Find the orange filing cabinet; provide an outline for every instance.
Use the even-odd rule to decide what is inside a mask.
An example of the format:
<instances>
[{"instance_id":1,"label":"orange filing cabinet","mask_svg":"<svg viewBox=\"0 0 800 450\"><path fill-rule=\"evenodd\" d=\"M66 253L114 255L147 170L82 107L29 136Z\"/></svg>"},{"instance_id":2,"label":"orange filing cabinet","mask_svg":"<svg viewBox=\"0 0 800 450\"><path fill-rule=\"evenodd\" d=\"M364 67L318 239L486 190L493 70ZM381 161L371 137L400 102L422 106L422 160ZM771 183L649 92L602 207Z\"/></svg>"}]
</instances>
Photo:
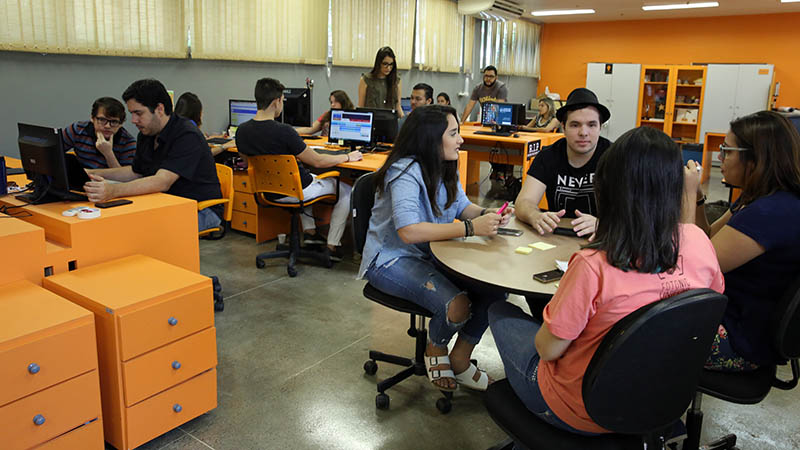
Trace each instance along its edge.
<instances>
[{"instance_id":1,"label":"orange filing cabinet","mask_svg":"<svg viewBox=\"0 0 800 450\"><path fill-rule=\"evenodd\" d=\"M135 255L48 277L43 280L44 287L93 312L95 316L105 439L117 449L132 449L212 409L217 406L216 375L217 356L213 309L213 295L211 279L193 272L143 255Z\"/></svg>"},{"instance_id":2,"label":"orange filing cabinet","mask_svg":"<svg viewBox=\"0 0 800 450\"><path fill-rule=\"evenodd\" d=\"M27 280L21 280L0 286L0 448L7 450L36 448L69 449L104 449L94 318L90 312Z\"/></svg>"},{"instance_id":3,"label":"orange filing cabinet","mask_svg":"<svg viewBox=\"0 0 800 450\"><path fill-rule=\"evenodd\" d=\"M273 239L279 234L289 234L291 217L289 213L279 208L260 208L256 202L254 196L253 168L249 167L247 171L234 171L233 177L234 191L234 200L231 227L236 230L255 235L257 244Z\"/></svg>"}]
</instances>

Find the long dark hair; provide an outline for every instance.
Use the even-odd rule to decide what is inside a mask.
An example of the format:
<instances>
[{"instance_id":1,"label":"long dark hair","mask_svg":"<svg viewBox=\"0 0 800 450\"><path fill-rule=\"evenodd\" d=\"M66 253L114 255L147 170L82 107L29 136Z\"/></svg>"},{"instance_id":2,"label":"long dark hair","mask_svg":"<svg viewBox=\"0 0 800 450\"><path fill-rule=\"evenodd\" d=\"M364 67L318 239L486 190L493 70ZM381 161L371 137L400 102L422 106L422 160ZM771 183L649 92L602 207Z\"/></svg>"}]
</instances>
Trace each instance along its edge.
<instances>
[{"instance_id":1,"label":"long dark hair","mask_svg":"<svg viewBox=\"0 0 800 450\"><path fill-rule=\"evenodd\" d=\"M174 108L174 112L178 115L194 121L198 128L202 125L201 115L202 117L202 104L199 98L196 94L190 92L186 92L180 96L176 102Z\"/></svg>"},{"instance_id":2,"label":"long dark hair","mask_svg":"<svg viewBox=\"0 0 800 450\"><path fill-rule=\"evenodd\" d=\"M742 188L742 193L737 207L742 207L751 203L761 197L772 194L779 190L788 191L800 196L800 136L794 126L782 115L769 111L761 111L735 120L730 123L730 128L736 139L738 147L746 148L751 150L738 152L739 159L745 167L745 178Z\"/></svg>"},{"instance_id":3,"label":"long dark hair","mask_svg":"<svg viewBox=\"0 0 800 450\"><path fill-rule=\"evenodd\" d=\"M437 216L441 216L441 211L436 202L436 194L440 183L444 183L447 194L445 209L451 206L456 198L458 186L457 167L457 161L445 161L443 155L442 142L448 123L448 115L452 115L458 124L458 118L456 110L450 106L438 105L429 105L416 108L409 114L396 139L391 153L381 168L376 172L375 179L377 193L382 194L385 188L384 183L388 169L397 161L403 158L413 158L420 166L421 172L433 213Z\"/></svg>"},{"instance_id":4,"label":"long dark hair","mask_svg":"<svg viewBox=\"0 0 800 450\"><path fill-rule=\"evenodd\" d=\"M679 228L684 184L682 156L678 146L663 132L647 127L639 127L625 133L602 155L596 169L594 187L598 211L595 241L588 247L605 251L608 263L620 269L648 273L664 272L676 266L679 252Z\"/></svg>"},{"instance_id":5,"label":"long dark hair","mask_svg":"<svg viewBox=\"0 0 800 450\"><path fill-rule=\"evenodd\" d=\"M342 109L347 110L354 110L355 106L354 105L345 91L341 90L335 90L331 92L330 96L331 96L340 104ZM321 123L330 122L331 109L329 109L322 118Z\"/></svg>"},{"instance_id":6,"label":"long dark hair","mask_svg":"<svg viewBox=\"0 0 800 450\"><path fill-rule=\"evenodd\" d=\"M393 51L388 45L379 49L376 54L374 65L370 73L377 80L381 70L381 63L386 56L393 58L393 64L391 72L386 76L385 80L387 84L386 97L385 99L387 107L395 110L397 101L397 60Z\"/></svg>"}]
</instances>

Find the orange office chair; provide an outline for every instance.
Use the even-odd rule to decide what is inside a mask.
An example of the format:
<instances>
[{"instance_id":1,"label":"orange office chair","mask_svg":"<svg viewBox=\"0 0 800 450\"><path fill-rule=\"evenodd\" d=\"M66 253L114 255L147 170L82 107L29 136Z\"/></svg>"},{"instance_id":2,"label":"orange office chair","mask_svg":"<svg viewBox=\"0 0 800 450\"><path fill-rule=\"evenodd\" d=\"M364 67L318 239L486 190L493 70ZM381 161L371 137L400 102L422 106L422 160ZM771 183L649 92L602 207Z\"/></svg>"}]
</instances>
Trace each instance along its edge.
<instances>
[{"instance_id":1,"label":"orange office chair","mask_svg":"<svg viewBox=\"0 0 800 450\"><path fill-rule=\"evenodd\" d=\"M312 259L329 269L333 265L328 248L324 246L321 252L300 249L300 237L302 232L300 217L304 207L317 203L333 205L338 201L339 171L329 171L317 176L318 179L336 177L336 193L319 196L311 199L304 198L301 180L297 161L293 155L261 155L248 157L248 164L253 167L254 185L254 196L258 205L262 207L275 207L287 210L291 213L291 223L289 249L261 253L256 256L256 267L261 268L265 267L264 259L288 257L287 272L290 277L294 277L298 274L294 266L298 257ZM274 200L287 196L297 198L296 202L286 203L278 202Z\"/></svg>"},{"instance_id":2,"label":"orange office chair","mask_svg":"<svg viewBox=\"0 0 800 450\"><path fill-rule=\"evenodd\" d=\"M233 188L233 173L232 168L221 164L216 164L216 169L221 188L222 198L198 202L198 211L214 205L225 204L222 221L219 227L207 229L199 232L199 237L203 237L214 240L222 238L225 234L228 226L232 218L234 189Z\"/></svg>"}]
</instances>

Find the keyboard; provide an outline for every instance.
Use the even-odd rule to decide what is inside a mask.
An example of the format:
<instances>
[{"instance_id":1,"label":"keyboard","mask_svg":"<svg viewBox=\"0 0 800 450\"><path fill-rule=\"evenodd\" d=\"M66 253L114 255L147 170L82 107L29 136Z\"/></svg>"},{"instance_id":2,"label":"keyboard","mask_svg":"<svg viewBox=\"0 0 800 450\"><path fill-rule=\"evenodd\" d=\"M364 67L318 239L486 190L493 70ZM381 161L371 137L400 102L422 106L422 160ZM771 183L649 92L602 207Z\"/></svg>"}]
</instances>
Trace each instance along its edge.
<instances>
[{"instance_id":1,"label":"keyboard","mask_svg":"<svg viewBox=\"0 0 800 450\"><path fill-rule=\"evenodd\" d=\"M324 138L320 136L308 135L300 135L301 139L306 140L318 140Z\"/></svg>"},{"instance_id":2,"label":"keyboard","mask_svg":"<svg viewBox=\"0 0 800 450\"><path fill-rule=\"evenodd\" d=\"M322 154L331 155L343 155L349 153L349 149L323 149L315 148L314 150L318 153Z\"/></svg>"},{"instance_id":3,"label":"keyboard","mask_svg":"<svg viewBox=\"0 0 800 450\"><path fill-rule=\"evenodd\" d=\"M497 136L504 137L510 137L512 134L512 132L504 131L475 131L474 134L481 135Z\"/></svg>"},{"instance_id":4,"label":"keyboard","mask_svg":"<svg viewBox=\"0 0 800 450\"><path fill-rule=\"evenodd\" d=\"M210 138L212 139L207 139L207 144L221 145L225 144L231 141L233 139L229 138Z\"/></svg>"}]
</instances>

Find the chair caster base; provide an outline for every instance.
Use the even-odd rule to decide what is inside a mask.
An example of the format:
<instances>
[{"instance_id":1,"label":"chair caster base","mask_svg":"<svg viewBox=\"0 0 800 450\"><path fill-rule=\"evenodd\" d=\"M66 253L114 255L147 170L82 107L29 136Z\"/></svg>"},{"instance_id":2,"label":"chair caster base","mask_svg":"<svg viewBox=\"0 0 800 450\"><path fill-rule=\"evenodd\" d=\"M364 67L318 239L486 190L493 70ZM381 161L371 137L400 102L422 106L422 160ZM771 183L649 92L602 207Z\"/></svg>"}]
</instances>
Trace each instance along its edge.
<instances>
[{"instance_id":1,"label":"chair caster base","mask_svg":"<svg viewBox=\"0 0 800 450\"><path fill-rule=\"evenodd\" d=\"M259 269L263 269L265 266L265 261L261 259L257 258L256 259L256 267Z\"/></svg>"},{"instance_id":2,"label":"chair caster base","mask_svg":"<svg viewBox=\"0 0 800 450\"><path fill-rule=\"evenodd\" d=\"M442 414L446 414L449 413L452 409L452 403L449 397L444 397L439 399L436 402L436 407Z\"/></svg>"},{"instance_id":3,"label":"chair caster base","mask_svg":"<svg viewBox=\"0 0 800 450\"><path fill-rule=\"evenodd\" d=\"M214 301L214 310L216 311L220 311L220 312L224 310L224 300Z\"/></svg>"},{"instance_id":4,"label":"chair caster base","mask_svg":"<svg viewBox=\"0 0 800 450\"><path fill-rule=\"evenodd\" d=\"M379 393L376 397L375 401L376 403L376 408L378 409L385 410L389 409L390 402L390 398L387 394L383 393Z\"/></svg>"},{"instance_id":5,"label":"chair caster base","mask_svg":"<svg viewBox=\"0 0 800 450\"><path fill-rule=\"evenodd\" d=\"M375 375L377 371L378 367L376 362L372 360L367 360L364 364L363 368L366 374L371 375Z\"/></svg>"},{"instance_id":6,"label":"chair caster base","mask_svg":"<svg viewBox=\"0 0 800 450\"><path fill-rule=\"evenodd\" d=\"M296 277L298 273L295 267L287 266L287 272L289 277Z\"/></svg>"}]
</instances>

